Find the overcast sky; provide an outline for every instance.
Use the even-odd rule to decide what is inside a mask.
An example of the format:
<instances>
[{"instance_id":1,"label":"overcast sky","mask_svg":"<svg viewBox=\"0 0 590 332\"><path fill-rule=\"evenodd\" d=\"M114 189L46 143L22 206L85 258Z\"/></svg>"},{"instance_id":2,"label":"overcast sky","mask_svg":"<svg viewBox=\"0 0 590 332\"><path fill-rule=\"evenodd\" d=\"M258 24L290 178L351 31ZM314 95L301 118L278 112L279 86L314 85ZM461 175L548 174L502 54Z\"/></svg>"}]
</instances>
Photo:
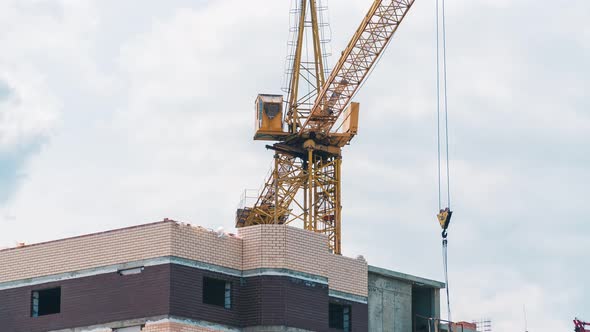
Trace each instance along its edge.
<instances>
[{"instance_id":1,"label":"overcast sky","mask_svg":"<svg viewBox=\"0 0 590 332\"><path fill-rule=\"evenodd\" d=\"M252 141L254 118L253 104L256 93L280 93L288 35L289 1L100 0L0 0L0 247L14 246L17 241L31 243L160 220L166 217L208 227L233 229L235 209L243 189L260 187L273 156L262 143ZM556 2L529 0L448 0L447 9L451 176L454 215L449 240L450 284L454 320L492 318L495 331L524 331L523 305L527 305L528 331L571 331L573 316L590 317L590 218L588 212L590 193L590 103L586 95L590 87L590 0ZM442 281L440 230L437 221L434 0L417 0L376 70L355 99L361 103L360 133L344 151L343 176L343 251L348 256L364 255L370 264ZM341 0L329 2L334 53L339 55L370 5L370 0Z\"/></svg>"}]
</instances>

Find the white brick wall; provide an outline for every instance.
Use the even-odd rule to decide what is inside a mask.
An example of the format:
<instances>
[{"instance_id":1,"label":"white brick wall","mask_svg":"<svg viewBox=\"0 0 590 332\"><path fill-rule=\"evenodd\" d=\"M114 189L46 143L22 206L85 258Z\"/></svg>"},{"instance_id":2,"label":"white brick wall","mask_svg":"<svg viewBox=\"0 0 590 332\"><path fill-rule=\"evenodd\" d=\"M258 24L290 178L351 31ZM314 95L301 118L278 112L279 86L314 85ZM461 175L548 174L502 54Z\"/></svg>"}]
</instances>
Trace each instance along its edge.
<instances>
[{"instance_id":1,"label":"white brick wall","mask_svg":"<svg viewBox=\"0 0 590 332\"><path fill-rule=\"evenodd\" d=\"M367 297L368 266L364 259L354 259L331 254L328 249L328 241L325 235L282 225L259 225L239 229L239 237L226 235L222 236L207 229L169 221L127 228L0 251L0 283L4 282L64 273L152 258L167 256L175 256L243 271L264 268L287 269L324 277L328 279L330 289Z\"/></svg>"},{"instance_id":2,"label":"white brick wall","mask_svg":"<svg viewBox=\"0 0 590 332\"><path fill-rule=\"evenodd\" d=\"M174 223L172 227L172 255L201 262L218 265L239 270L242 270L242 240L236 237L224 236L220 237L218 233L210 231L204 228Z\"/></svg>"},{"instance_id":3,"label":"white brick wall","mask_svg":"<svg viewBox=\"0 0 590 332\"><path fill-rule=\"evenodd\" d=\"M368 296L368 265L364 259L354 259L342 256L330 254L327 236L297 228L280 225L258 225L239 229L239 233L243 239L243 262L242 269L246 270L258 268L283 268L321 276L328 278L330 289L363 296Z\"/></svg>"},{"instance_id":4,"label":"white brick wall","mask_svg":"<svg viewBox=\"0 0 590 332\"><path fill-rule=\"evenodd\" d=\"M364 258L358 259L354 259L342 256L335 255L331 255L327 271L327 275L329 280L329 288L336 290L357 295L368 296L368 266Z\"/></svg>"},{"instance_id":5,"label":"white brick wall","mask_svg":"<svg viewBox=\"0 0 590 332\"><path fill-rule=\"evenodd\" d=\"M170 239L173 223L164 223L148 224L142 226L60 240L17 248L0 251L0 282L16 280L75 271L97 267L123 263L131 261L171 255Z\"/></svg>"}]
</instances>

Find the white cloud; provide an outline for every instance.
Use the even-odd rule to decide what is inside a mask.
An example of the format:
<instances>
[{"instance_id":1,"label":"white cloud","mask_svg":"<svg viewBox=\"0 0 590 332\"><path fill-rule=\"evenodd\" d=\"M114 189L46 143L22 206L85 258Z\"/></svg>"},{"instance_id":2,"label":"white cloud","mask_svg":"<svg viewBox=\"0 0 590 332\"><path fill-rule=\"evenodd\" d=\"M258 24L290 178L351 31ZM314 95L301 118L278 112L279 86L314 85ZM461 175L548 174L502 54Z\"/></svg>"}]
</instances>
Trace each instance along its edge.
<instances>
[{"instance_id":1,"label":"white cloud","mask_svg":"<svg viewBox=\"0 0 590 332\"><path fill-rule=\"evenodd\" d=\"M567 290L565 286L562 294L554 294L547 292L545 285L529 280L519 272L505 269L501 266L478 266L477 269L466 269L456 273L456 277L451 285L451 296L453 312L453 317L473 317L477 319L493 317L492 328L496 331L506 331L520 328L524 329L524 308L526 308L528 320L528 327L530 331L547 330L567 330L571 328L570 322L555 314L548 317L542 317L548 312L555 312L555 308L568 305Z\"/></svg>"},{"instance_id":2,"label":"white cloud","mask_svg":"<svg viewBox=\"0 0 590 332\"><path fill-rule=\"evenodd\" d=\"M222 224L230 229L241 190L259 186L267 170L268 162L259 160L262 149L251 141L252 128L243 125L253 123L252 103L258 88L251 83L266 78L269 72L261 71L260 75L249 75L249 63L264 61L256 50L266 45L265 41L235 40L235 26L242 26L253 17L268 15L273 7L267 6L262 11L236 1L215 3L200 10L179 9L169 18L154 21L150 29L128 41L121 49L117 72L108 74L119 79L115 94L125 97L113 100L114 112L102 112L97 120L84 123L84 136L69 141L67 133L60 137L29 165L27 172L30 176L18 194L14 196L9 212L21 223L12 222L14 235L23 230L22 220L36 220L40 214L57 216L73 232L87 232L165 217L189 220L213 227ZM32 240L63 236L63 229L56 232L44 226L29 235ZM284 50L278 47L273 61L281 68ZM258 33L266 27L251 24L246 28ZM35 210L25 209L29 201L39 201ZM231 61L241 51L244 57L242 62ZM223 11L227 14L224 20L213 19ZM74 167L69 163L74 155L76 159ZM55 172L56 169L69 169L69 172ZM76 193L89 191L93 192L84 196ZM273 57L269 51L264 57ZM286 35L285 29L278 34Z\"/></svg>"},{"instance_id":3,"label":"white cloud","mask_svg":"<svg viewBox=\"0 0 590 332\"><path fill-rule=\"evenodd\" d=\"M0 153L4 153L33 144L36 144L48 137L58 122L60 110L60 104L50 92L44 79L30 69L24 68L5 68L0 74L0 89L5 91L4 97L0 97Z\"/></svg>"}]
</instances>

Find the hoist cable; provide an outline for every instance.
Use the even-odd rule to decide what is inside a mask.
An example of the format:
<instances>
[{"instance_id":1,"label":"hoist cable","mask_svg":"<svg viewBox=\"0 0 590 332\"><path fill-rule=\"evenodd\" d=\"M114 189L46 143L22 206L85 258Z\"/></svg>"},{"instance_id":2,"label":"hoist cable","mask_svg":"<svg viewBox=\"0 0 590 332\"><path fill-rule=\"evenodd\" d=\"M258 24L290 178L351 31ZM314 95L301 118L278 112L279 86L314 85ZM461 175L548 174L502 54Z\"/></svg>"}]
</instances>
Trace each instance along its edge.
<instances>
[{"instance_id":1,"label":"hoist cable","mask_svg":"<svg viewBox=\"0 0 590 332\"><path fill-rule=\"evenodd\" d=\"M442 31L443 53L443 70L444 92L444 101L445 123L445 136L446 158L447 184L447 198L448 208L451 209L450 188L450 175L449 152L448 117L448 106L447 83L447 71L446 48L446 25L445 4L445 0L441 0L442 8Z\"/></svg>"},{"instance_id":2,"label":"hoist cable","mask_svg":"<svg viewBox=\"0 0 590 332\"><path fill-rule=\"evenodd\" d=\"M450 209L451 205L450 194L450 178L449 155L448 110L447 77L446 52L446 27L445 0L436 0L436 52L437 106L437 144L438 178L438 198L439 208L442 214L442 181L441 130L441 91L442 89L444 120L444 148L445 158L447 194L447 210L449 214L446 218L450 218ZM448 222L444 227L442 234L442 244L443 266L446 290L447 308L447 320L452 321L450 300L450 296L448 272L448 247L447 232ZM442 43L442 60L441 57L441 41ZM441 85L441 73L442 75L442 88ZM442 23L439 19L442 18Z\"/></svg>"},{"instance_id":3,"label":"hoist cable","mask_svg":"<svg viewBox=\"0 0 590 332\"><path fill-rule=\"evenodd\" d=\"M442 156L441 145L444 144L445 161L446 175L446 183L447 207L451 210L450 179L449 146L448 121L448 104L447 81L446 41L446 25L445 0L436 0L436 62L437 114L437 152L438 190L438 197L439 209L442 209L442 176ZM444 143L442 141L441 136L441 97L443 98L442 102L444 117ZM441 57L441 47L442 49L442 60ZM440 30L442 28L442 35ZM440 20L442 17L442 23Z\"/></svg>"},{"instance_id":4,"label":"hoist cable","mask_svg":"<svg viewBox=\"0 0 590 332\"><path fill-rule=\"evenodd\" d=\"M447 308L447 320L451 322L452 321L451 312L450 299L449 295L450 291L449 289L448 272L448 255L447 244L447 240L445 237L443 240L443 262L444 270L445 286L446 290Z\"/></svg>"},{"instance_id":5,"label":"hoist cable","mask_svg":"<svg viewBox=\"0 0 590 332\"><path fill-rule=\"evenodd\" d=\"M440 71L439 40L439 0L435 0L436 2L436 75L437 109L437 162L438 190L438 204L439 210L442 209L441 194L441 153L440 130Z\"/></svg>"}]
</instances>

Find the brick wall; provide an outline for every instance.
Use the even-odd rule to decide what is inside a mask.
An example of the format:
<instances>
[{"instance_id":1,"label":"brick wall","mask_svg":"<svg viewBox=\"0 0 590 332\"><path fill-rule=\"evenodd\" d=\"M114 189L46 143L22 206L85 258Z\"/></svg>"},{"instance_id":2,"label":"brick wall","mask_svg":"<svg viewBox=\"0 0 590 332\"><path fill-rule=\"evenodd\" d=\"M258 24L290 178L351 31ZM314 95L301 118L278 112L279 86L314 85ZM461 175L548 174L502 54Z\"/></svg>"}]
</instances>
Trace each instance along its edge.
<instances>
[{"instance_id":1,"label":"brick wall","mask_svg":"<svg viewBox=\"0 0 590 332\"><path fill-rule=\"evenodd\" d=\"M287 235L285 239L288 249L286 255L287 263L286 268L298 271L301 271L313 274L318 274L327 277L327 264L334 255L329 252L328 239L326 235L312 232L297 228L282 226L269 225L268 227L284 227L287 231Z\"/></svg>"},{"instance_id":2,"label":"brick wall","mask_svg":"<svg viewBox=\"0 0 590 332\"><path fill-rule=\"evenodd\" d=\"M242 266L242 240L236 237L225 236L220 238L217 233L200 227L195 227L170 221L161 222L82 236L3 250L0 251L0 262L4 266L0 271L0 283L10 281L63 273L111 265L152 258L162 257L171 255L240 270Z\"/></svg>"},{"instance_id":3,"label":"brick wall","mask_svg":"<svg viewBox=\"0 0 590 332\"><path fill-rule=\"evenodd\" d=\"M142 273L123 276L116 272L0 291L0 331L21 332L39 332L105 324L115 322L153 317L173 316L198 322L205 322L238 328L248 326L284 326L311 331L327 331L329 301L344 301L340 299L330 298L328 286L287 276L257 276L245 278L234 277L206 270L173 264L146 267ZM61 308L60 313L31 318L31 291L53 287L61 287ZM203 277L210 277L232 282L232 307L228 308L203 303ZM354 326L361 327L367 324L367 304L345 301L352 305ZM367 331L360 327L352 331Z\"/></svg>"},{"instance_id":4,"label":"brick wall","mask_svg":"<svg viewBox=\"0 0 590 332\"><path fill-rule=\"evenodd\" d=\"M167 315L170 310L170 273L171 265L160 265L146 268L142 273L135 275L122 276L117 273L111 273L37 285L4 290L0 290L0 332L39 332L63 329L80 326L89 326L130 319ZM31 317L31 293L35 290L45 289L55 287L61 287L61 304L60 313L36 317Z\"/></svg>"},{"instance_id":5,"label":"brick wall","mask_svg":"<svg viewBox=\"0 0 590 332\"><path fill-rule=\"evenodd\" d=\"M175 322L154 322L152 323L147 323L145 327L142 330L142 332L216 332L222 330L216 330L203 327L194 326Z\"/></svg>"},{"instance_id":6,"label":"brick wall","mask_svg":"<svg viewBox=\"0 0 590 332\"><path fill-rule=\"evenodd\" d=\"M286 263L285 260L286 245L285 241L286 231L285 227L272 227L269 225L259 225L240 229L237 231L243 240L243 253L242 270L248 270L262 268L284 268Z\"/></svg>"},{"instance_id":7,"label":"brick wall","mask_svg":"<svg viewBox=\"0 0 590 332\"><path fill-rule=\"evenodd\" d=\"M170 314L174 316L188 318L196 320L203 320L235 326L240 326L240 305L239 300L243 298L251 303L255 300L246 297L241 294L242 290L240 278L225 275L184 266L172 265L170 277L171 277L170 294ZM231 309L226 309L222 307L203 303L203 277L209 277L231 282L232 284L232 304Z\"/></svg>"},{"instance_id":8,"label":"brick wall","mask_svg":"<svg viewBox=\"0 0 590 332\"><path fill-rule=\"evenodd\" d=\"M171 254L170 242L171 232L174 224L167 222L150 224L83 236L14 248L0 251L0 263L2 267L0 271L0 282L4 282L62 273L122 263L149 258L167 256Z\"/></svg>"},{"instance_id":9,"label":"brick wall","mask_svg":"<svg viewBox=\"0 0 590 332\"><path fill-rule=\"evenodd\" d=\"M287 269L328 278L330 289L367 297L367 285L368 267L365 259L354 259L331 254L328 249L328 241L325 235L282 225L259 225L239 229L240 237L219 234L200 227L196 227L172 221L165 221L144 225L10 249L0 251L0 283L82 270L146 259L167 256L175 256L243 271L264 268Z\"/></svg>"},{"instance_id":10,"label":"brick wall","mask_svg":"<svg viewBox=\"0 0 590 332\"><path fill-rule=\"evenodd\" d=\"M188 225L184 224L172 223L172 255L193 260L235 269L242 270L242 239L225 235L220 237L218 233L210 231L201 227Z\"/></svg>"},{"instance_id":11,"label":"brick wall","mask_svg":"<svg viewBox=\"0 0 590 332\"><path fill-rule=\"evenodd\" d=\"M364 258L360 257L361 258L354 259L347 257L335 255L330 255L329 264L327 270L327 274L329 281L330 289L363 296L368 297L368 265Z\"/></svg>"},{"instance_id":12,"label":"brick wall","mask_svg":"<svg viewBox=\"0 0 590 332\"><path fill-rule=\"evenodd\" d=\"M242 269L246 270L258 268L283 268L303 272L328 278L330 289L367 297L368 291L367 286L368 266L364 258L357 259L331 254L329 250L327 236L297 228L279 225L258 225L239 229L239 233L243 240L243 256Z\"/></svg>"},{"instance_id":13,"label":"brick wall","mask_svg":"<svg viewBox=\"0 0 590 332\"><path fill-rule=\"evenodd\" d=\"M241 297L237 303L243 319L243 326L289 326L312 331L324 331L327 326L328 318L328 303L329 297L327 285L303 281L290 277L272 276L263 276L259 277L247 278L241 290Z\"/></svg>"},{"instance_id":14,"label":"brick wall","mask_svg":"<svg viewBox=\"0 0 590 332\"><path fill-rule=\"evenodd\" d=\"M324 235L282 225L257 225L237 230L243 239L243 257L242 270L248 270L262 268L280 268L303 272L326 277L326 263L332 255L328 251L327 237Z\"/></svg>"},{"instance_id":15,"label":"brick wall","mask_svg":"<svg viewBox=\"0 0 590 332\"><path fill-rule=\"evenodd\" d=\"M368 307L367 305L356 302L349 301L337 298L330 298L330 302L339 304L348 305L351 307L351 332L372 331L384 331L378 330L369 329ZM342 330L330 328L326 331L331 332L342 332Z\"/></svg>"}]
</instances>

